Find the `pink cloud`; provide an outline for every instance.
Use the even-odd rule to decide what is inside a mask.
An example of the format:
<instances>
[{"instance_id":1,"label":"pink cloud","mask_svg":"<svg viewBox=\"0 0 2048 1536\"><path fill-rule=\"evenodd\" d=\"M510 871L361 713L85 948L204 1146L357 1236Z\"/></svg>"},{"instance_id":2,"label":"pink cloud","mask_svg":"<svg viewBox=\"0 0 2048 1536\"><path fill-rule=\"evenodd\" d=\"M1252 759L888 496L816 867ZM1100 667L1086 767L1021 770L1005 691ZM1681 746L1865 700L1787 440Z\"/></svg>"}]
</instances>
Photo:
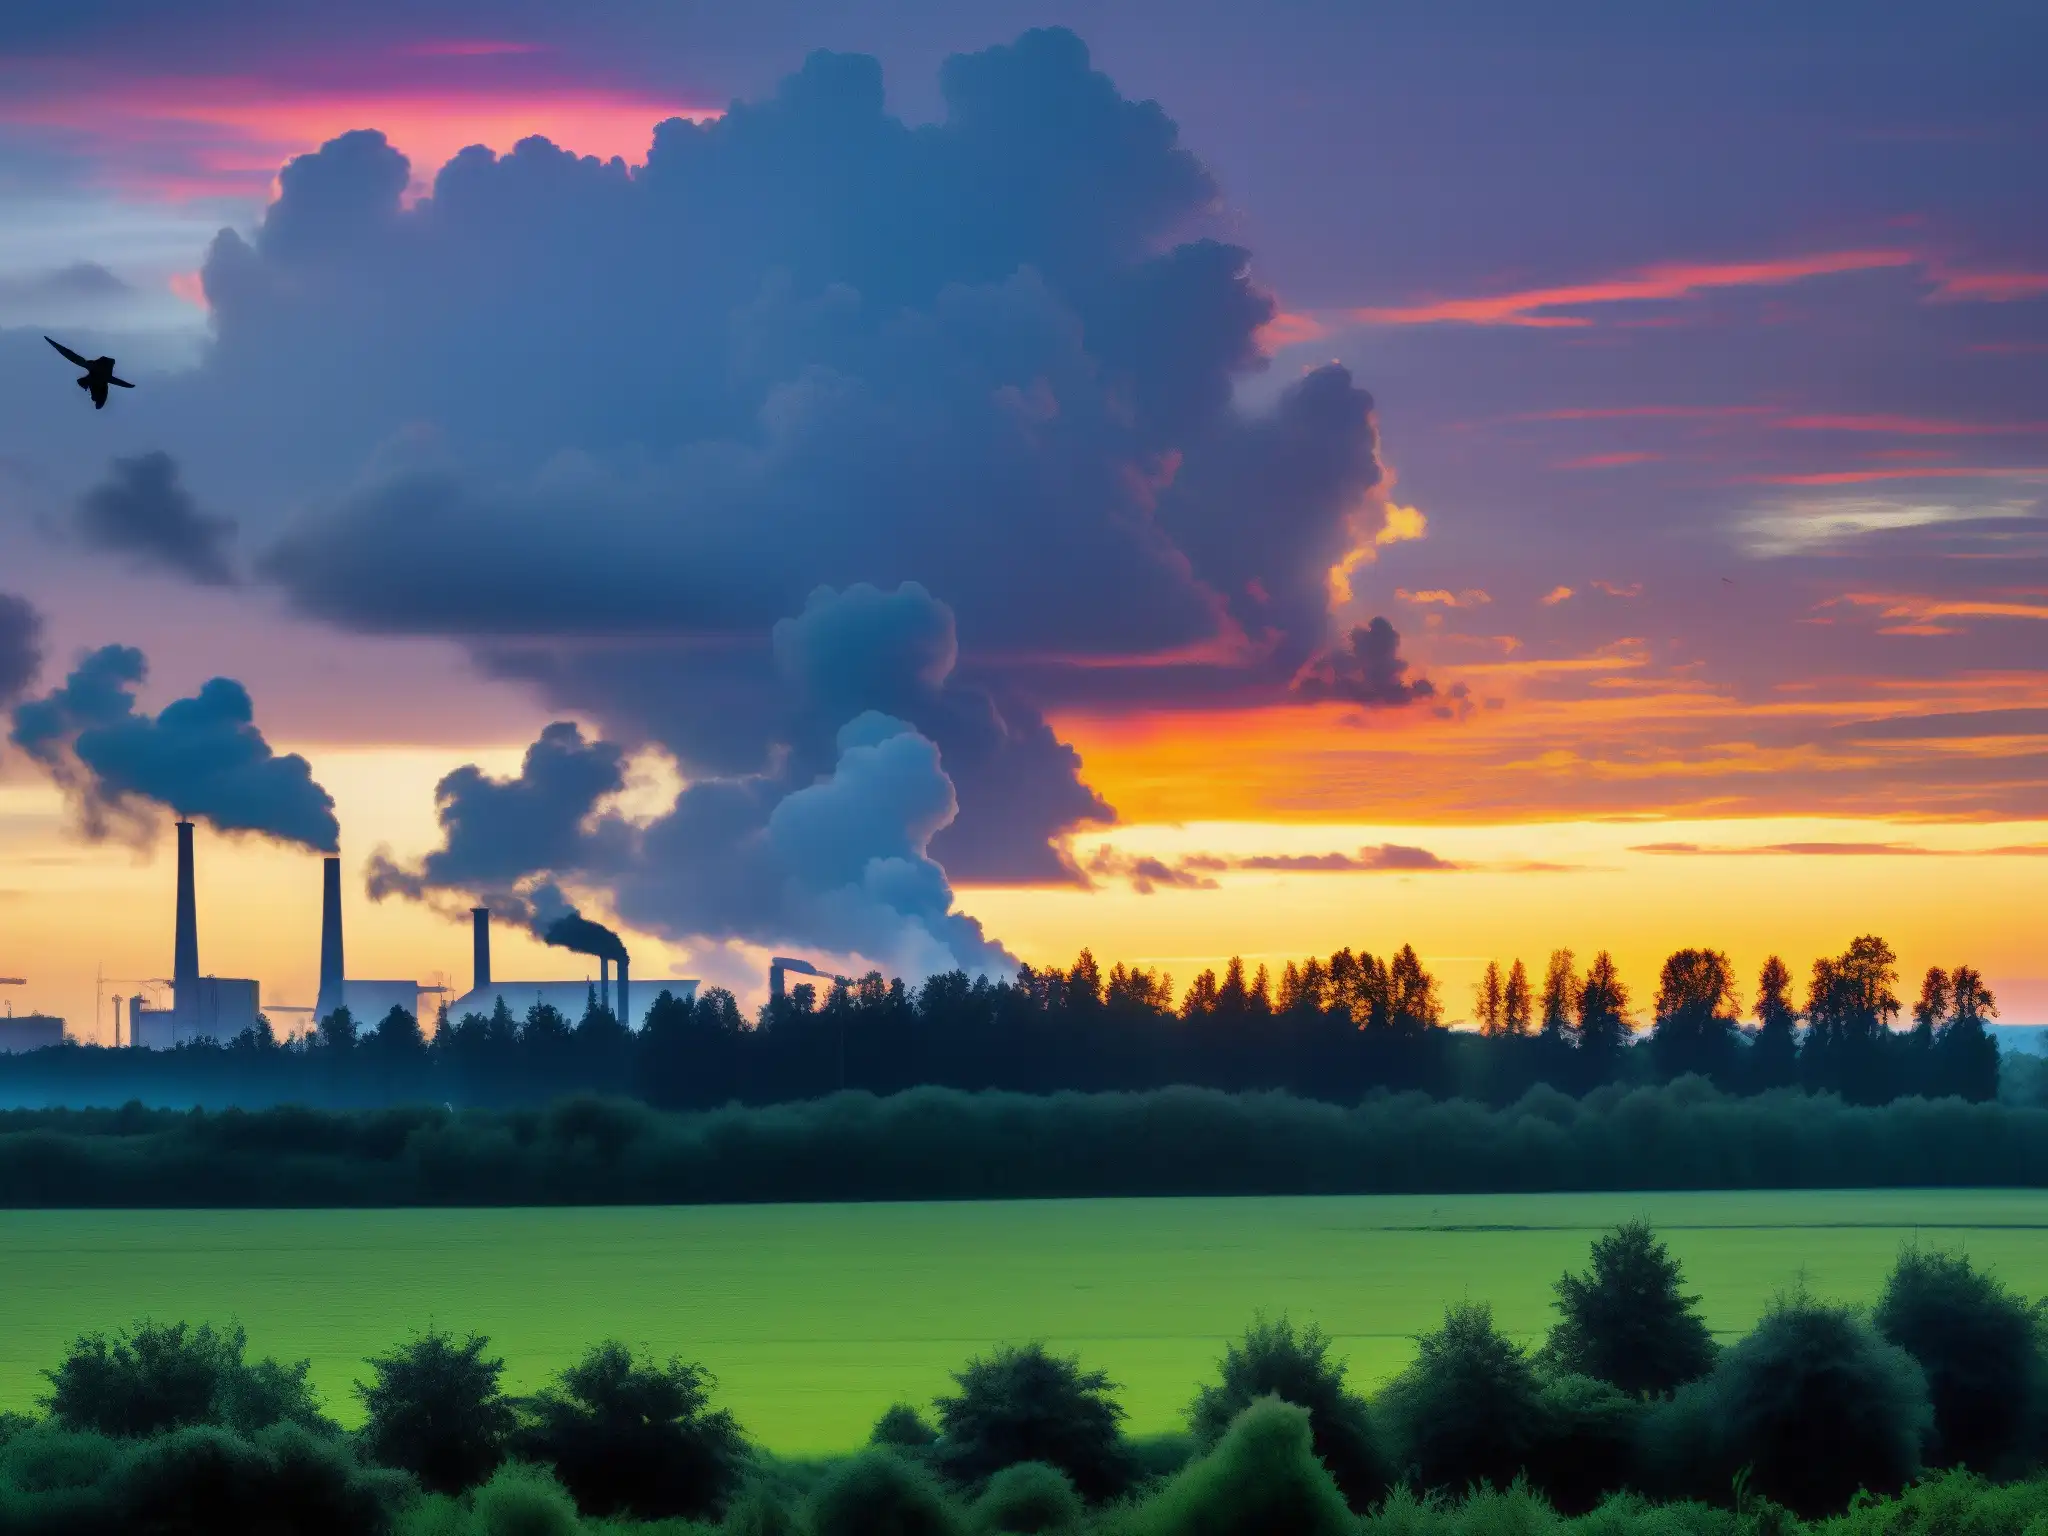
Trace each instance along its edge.
<instances>
[{"instance_id":1,"label":"pink cloud","mask_svg":"<svg viewBox=\"0 0 2048 1536\"><path fill-rule=\"evenodd\" d=\"M2048 273L2029 270L1963 271L1923 251L1882 248L1840 251L1753 261L1660 263L1602 280L1516 290L1473 297L1440 298L1406 305L1356 308L1348 312L1351 320L1367 324L1408 325L1450 323L1537 328L1583 328L1597 323L1589 316L1565 312L1601 306L1691 299L1716 290L1779 287L1811 279L1890 269L1921 269L1932 285L1928 298L1941 302L2011 302L2048 296ZM1617 324L1658 323L1637 315Z\"/></svg>"},{"instance_id":2,"label":"pink cloud","mask_svg":"<svg viewBox=\"0 0 2048 1536\"><path fill-rule=\"evenodd\" d=\"M90 144L106 165L110 179L127 190L168 199L262 195L283 162L353 128L377 128L408 157L421 185L462 148L481 143L502 153L527 136L540 135L575 153L637 162L646 156L655 123L674 116L706 121L719 113L678 100L603 86L540 82L492 86L375 86L359 89L297 89L270 79L230 77L111 82L0 101L0 122L61 130Z\"/></svg>"},{"instance_id":3,"label":"pink cloud","mask_svg":"<svg viewBox=\"0 0 2048 1536\"><path fill-rule=\"evenodd\" d=\"M1587 326L1591 319L1549 312L1599 305L1685 299L1716 289L1777 286L1810 278L1918 265L1915 254L1901 250L1853 250L1762 261L1718 263L1664 263L1602 281L1521 290L1473 298L1437 300L1408 306L1356 309L1350 317L1364 323L1401 325L1443 323L1537 327Z\"/></svg>"},{"instance_id":4,"label":"pink cloud","mask_svg":"<svg viewBox=\"0 0 2048 1536\"><path fill-rule=\"evenodd\" d=\"M1933 479L1937 478L2034 480L2048 478L2048 467L2028 466L1992 467L1902 464L1881 468L1749 476L1738 477L1738 483L1796 486L1814 486L1856 484L1906 479Z\"/></svg>"},{"instance_id":5,"label":"pink cloud","mask_svg":"<svg viewBox=\"0 0 2048 1536\"><path fill-rule=\"evenodd\" d=\"M1974 422L1881 414L1816 414L1785 417L1772 425L1789 430L1932 436L1971 436L2032 435L2048 432L2048 421Z\"/></svg>"}]
</instances>

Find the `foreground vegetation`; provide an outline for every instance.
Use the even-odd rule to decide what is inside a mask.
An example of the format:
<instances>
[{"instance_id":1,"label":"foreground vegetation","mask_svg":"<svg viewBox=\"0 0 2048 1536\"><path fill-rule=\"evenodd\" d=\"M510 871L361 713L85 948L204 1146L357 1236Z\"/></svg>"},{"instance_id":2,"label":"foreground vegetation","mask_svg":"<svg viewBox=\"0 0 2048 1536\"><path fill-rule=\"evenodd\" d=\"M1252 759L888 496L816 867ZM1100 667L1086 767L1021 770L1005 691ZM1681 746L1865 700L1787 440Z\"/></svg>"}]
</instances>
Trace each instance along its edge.
<instances>
[{"instance_id":1,"label":"foreground vegetation","mask_svg":"<svg viewBox=\"0 0 2048 1536\"><path fill-rule=\"evenodd\" d=\"M362 1428L345 1434L325 1416L302 1364L249 1360L240 1330L153 1324L79 1339L47 1376L43 1417L0 1420L0 1528L10 1532L402 1532L417 1536L528 1536L630 1528L846 1536L1066 1531L1116 1536L1579 1531L1604 1533L2026 1531L2048 1516L2048 1364L2038 1310L1958 1255L1907 1248L1869 1315L1791 1292L1732 1348L1715 1349L1671 1255L1637 1222L1596 1241L1587 1268L1556 1285L1557 1326L1533 1354L1502 1336L1484 1304L1451 1306L1407 1369L1370 1400L1352 1390L1316 1328L1258 1319L1193 1394L1184 1435L1146 1442L1125 1437L1113 1382L1038 1345L1004 1346L968 1362L929 1411L900 1403L879 1416L866 1451L826 1462L781 1462L752 1447L701 1367L601 1343L537 1394L508 1398L486 1339L431 1331L365 1363Z\"/></svg>"},{"instance_id":2,"label":"foreground vegetation","mask_svg":"<svg viewBox=\"0 0 2048 1536\"><path fill-rule=\"evenodd\" d=\"M1906 1030L1895 955L1869 935L1815 964L1800 1008L1789 970L1773 956L1760 973L1748 1025L1730 964L1720 951L1684 949L1666 959L1645 1020L1606 953L1581 971L1569 950L1554 953L1535 987L1521 962L1490 966L1473 1002L1477 1030L1447 1030L1441 988L1409 947L1387 959L1348 950L1287 965L1277 979L1233 961L1221 977L1204 971L1177 1001L1172 978L1151 970L1101 966L1085 951L1070 970L1026 968L998 983L946 973L913 987L872 974L819 995L806 983L744 1019L730 993L714 988L692 1002L661 994L640 1031L627 1030L593 996L580 1022L544 1005L441 1020L430 1036L402 1009L370 1022L337 1010L306 1040L280 1043L265 1024L228 1043L201 1042L160 1053L63 1046L0 1060L0 1100L22 1104L373 1105L425 1102L499 1107L543 1103L577 1090L638 1098L671 1110L789 1102L854 1088L887 1095L922 1085L1032 1093L1138 1091L1182 1084L1352 1103L1375 1088L1509 1104L1537 1085L1572 1094L1702 1076L1730 1095L1800 1088L1870 1105L1910 1096L1991 1100L2000 1090L1999 1048L1985 1028L1997 1005L1971 967L1925 974Z\"/></svg>"},{"instance_id":3,"label":"foreground vegetation","mask_svg":"<svg viewBox=\"0 0 2048 1536\"><path fill-rule=\"evenodd\" d=\"M2048 1109L1913 1099L1866 1107L1795 1091L1736 1098L1689 1078L1660 1088L1607 1088L1577 1100L1539 1087L1505 1108L1415 1094L1372 1096L1352 1109L1270 1093L1233 1095L1192 1088L1121 1094L1027 1096L921 1089L884 1098L851 1092L800 1105L670 1115L627 1100L570 1099L544 1110L218 1111L17 1111L0 1113L0 1205L23 1207L534 1205L1180 1195L1510 1192L1562 1190L2048 1186Z\"/></svg>"}]
</instances>

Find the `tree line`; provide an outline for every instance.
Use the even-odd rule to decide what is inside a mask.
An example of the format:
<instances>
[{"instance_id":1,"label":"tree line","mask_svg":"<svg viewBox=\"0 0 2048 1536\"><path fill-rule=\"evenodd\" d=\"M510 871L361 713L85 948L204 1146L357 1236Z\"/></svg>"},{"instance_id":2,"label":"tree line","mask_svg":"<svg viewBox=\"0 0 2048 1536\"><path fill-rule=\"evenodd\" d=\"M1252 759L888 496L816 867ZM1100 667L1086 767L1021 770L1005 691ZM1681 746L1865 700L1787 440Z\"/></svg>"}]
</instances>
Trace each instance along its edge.
<instances>
[{"instance_id":1,"label":"tree line","mask_svg":"<svg viewBox=\"0 0 2048 1536\"><path fill-rule=\"evenodd\" d=\"M1034 1093L1132 1091L1187 1084L1230 1091L1273 1090L1344 1103L1379 1088L1511 1102L1538 1084L1579 1096L1601 1087L1703 1076L1725 1092L1751 1094L1794 1086L1870 1105L1910 1096L1992 1099L1999 1087L1995 1000L1974 968L1929 969L1905 1030L1896 953L1868 935L1814 964L1801 1007L1789 968L1775 955L1762 966L1748 1020L1727 954L1709 949L1682 949L1665 960L1645 1019L1606 951L1580 970L1571 950L1552 953L1536 986L1522 961L1489 964L1473 999L1477 1031L1447 1029L1441 985L1408 946L1386 959L1349 950L1249 972L1240 960L1200 973L1182 994L1167 973L1118 963L1105 971L1086 950L1069 969L1024 967L1004 980L947 972L915 986L874 973L820 991L806 982L746 1017L731 992L714 986L692 1000L661 992L639 1031L626 1029L593 995L578 1021L545 1004L439 1019L430 1036L401 1008L368 1025L339 1009L302 1040L281 1042L264 1022L235 1039L143 1053L66 1045L0 1060L0 1093L18 1103L381 1104L420 1102L502 1106L541 1103L576 1090L635 1096L665 1109L790 1102L852 1088L886 1095L921 1085Z\"/></svg>"},{"instance_id":2,"label":"tree line","mask_svg":"<svg viewBox=\"0 0 2048 1536\"><path fill-rule=\"evenodd\" d=\"M90 1208L499 1206L1629 1190L2048 1187L2048 1107L1909 1098L1871 1107L1791 1090L1739 1097L1690 1077L1669 1085L1606 1087L1576 1099L1539 1086L1506 1107L1415 1093L1374 1093L1351 1107L1279 1094L1177 1088L1138 1093L1021 1095L920 1088L884 1097L855 1091L797 1104L673 1113L627 1099L566 1098L543 1108L484 1110L425 1105L363 1110L43 1110L0 1112L0 1206Z\"/></svg>"},{"instance_id":3,"label":"tree line","mask_svg":"<svg viewBox=\"0 0 2048 1536\"><path fill-rule=\"evenodd\" d=\"M1065 1532L1075 1536L1391 1536L1565 1529L1572 1515L1610 1536L1698 1530L1748 1536L1805 1531L2029 1530L2048 1515L2048 1359L2036 1306L1959 1254L1907 1247L1867 1313L1794 1290L1778 1296L1751 1332L1724 1347L1707 1330L1677 1262L1646 1224L1632 1221L1595 1240L1584 1271L1564 1273L1554 1287L1556 1323L1535 1350L1503 1334L1484 1302L1451 1304L1404 1370L1372 1394L1354 1389L1326 1334L1283 1317L1255 1319L1192 1393L1182 1433L1134 1439L1108 1375L1037 1344L999 1346L966 1362L930 1405L899 1403L880 1413L865 1448L822 1461L786 1463L752 1442L701 1365L601 1341L534 1394L509 1394L486 1336L429 1330L370 1360L353 1390L361 1422L347 1431L326 1412L303 1361L249 1360L241 1329L152 1323L80 1337L45 1378L39 1413L0 1416L0 1528L21 1533L292 1531L307 1536L566 1536L603 1530L810 1536Z\"/></svg>"}]
</instances>

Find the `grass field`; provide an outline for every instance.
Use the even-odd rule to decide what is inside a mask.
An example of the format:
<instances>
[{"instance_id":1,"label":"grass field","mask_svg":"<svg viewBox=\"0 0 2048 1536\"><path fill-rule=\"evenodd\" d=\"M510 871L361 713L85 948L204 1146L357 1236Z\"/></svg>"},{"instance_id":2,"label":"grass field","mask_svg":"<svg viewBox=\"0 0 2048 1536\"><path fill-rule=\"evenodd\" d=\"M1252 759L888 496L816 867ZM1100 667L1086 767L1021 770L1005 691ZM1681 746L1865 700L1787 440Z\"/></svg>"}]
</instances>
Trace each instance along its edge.
<instances>
[{"instance_id":1,"label":"grass field","mask_svg":"<svg viewBox=\"0 0 2048 1536\"><path fill-rule=\"evenodd\" d=\"M851 1447L892 1400L929 1400L966 1357L998 1341L1041 1338L1111 1372L1137 1432L1171 1428L1223 1346L1260 1309L1322 1324L1367 1385L1396 1371L1447 1300L1490 1299L1505 1328L1533 1340L1549 1325L1550 1285L1565 1267L1582 1267L1590 1238L1619 1219L1644 1214L1665 1233L1717 1332L1741 1332L1775 1292L1802 1275L1817 1295L1870 1300L1903 1241L1964 1248L2026 1294L2048 1291L2048 1193L2028 1191L1841 1192L1315 1198L532 1210L0 1212L0 1408L27 1408L70 1337L141 1317L243 1322L254 1352L310 1358L331 1410L351 1421L361 1360L427 1324L489 1333L515 1387L534 1386L588 1343L610 1335L703 1361L721 1376L721 1398L760 1441L790 1454Z\"/></svg>"}]
</instances>

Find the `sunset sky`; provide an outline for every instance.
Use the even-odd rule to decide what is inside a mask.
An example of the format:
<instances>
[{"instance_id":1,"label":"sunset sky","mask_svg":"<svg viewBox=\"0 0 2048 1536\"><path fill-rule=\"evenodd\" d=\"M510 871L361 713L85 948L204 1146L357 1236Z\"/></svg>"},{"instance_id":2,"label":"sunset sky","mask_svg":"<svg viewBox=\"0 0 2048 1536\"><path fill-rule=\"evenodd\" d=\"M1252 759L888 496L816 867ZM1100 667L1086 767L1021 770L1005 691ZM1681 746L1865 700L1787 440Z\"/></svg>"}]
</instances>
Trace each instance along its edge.
<instances>
[{"instance_id":1,"label":"sunset sky","mask_svg":"<svg viewBox=\"0 0 2048 1536\"><path fill-rule=\"evenodd\" d=\"M1485 961L1610 948L1644 1004L1669 949L1727 948L1747 981L1774 950L1797 972L1868 930L1890 938L1905 966L1978 965L2011 1023L2048 1022L2048 99L2048 16L2035 4L1015 4L434 0L313 8L196 0L23 8L0 22L0 595L1 646L0 935L0 1002L106 1035L94 980L169 974L171 779L198 786L202 967L261 979L267 1003L311 1004L318 962L318 841L278 806L331 796L346 864L351 974L469 983L466 907L568 902L625 934L637 977L704 976L757 1000L771 952L906 971L1121 958L1172 970L1413 942L1462 1018ZM83 657L112 644L147 657L134 705L64 684ZM247 688L249 726L156 713L220 676ZM96 413L45 333L136 381ZM504 923L500 975L587 974ZM96 752L87 716L109 706L149 760ZM245 758L255 732L311 772Z\"/></svg>"}]
</instances>

